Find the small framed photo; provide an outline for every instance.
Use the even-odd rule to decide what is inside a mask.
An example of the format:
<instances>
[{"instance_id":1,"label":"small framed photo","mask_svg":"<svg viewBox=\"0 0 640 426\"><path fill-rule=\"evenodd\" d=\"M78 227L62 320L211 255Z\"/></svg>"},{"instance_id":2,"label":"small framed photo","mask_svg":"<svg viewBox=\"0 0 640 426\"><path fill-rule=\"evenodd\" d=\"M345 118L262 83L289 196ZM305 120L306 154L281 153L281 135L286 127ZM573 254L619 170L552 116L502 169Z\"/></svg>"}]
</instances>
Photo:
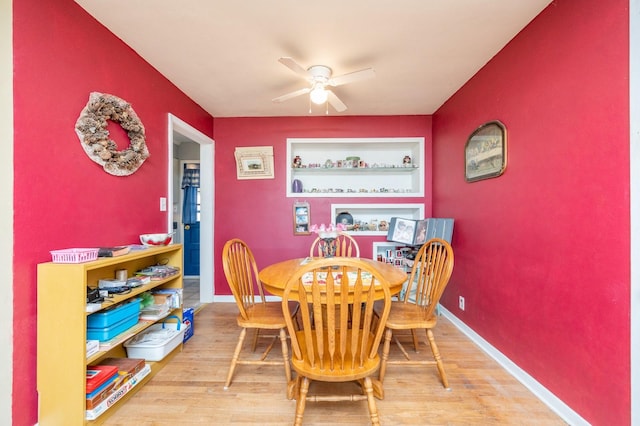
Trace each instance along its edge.
<instances>
[{"instance_id":1,"label":"small framed photo","mask_svg":"<svg viewBox=\"0 0 640 426\"><path fill-rule=\"evenodd\" d=\"M309 203L305 202L295 202L293 206L293 217L294 235L307 235L311 233L310 228L310 210Z\"/></svg>"},{"instance_id":2,"label":"small framed photo","mask_svg":"<svg viewBox=\"0 0 640 426\"><path fill-rule=\"evenodd\" d=\"M473 182L485 179L497 177L503 174L506 168L507 154L507 142L506 127L498 120L488 122L482 125L473 132L468 139L465 146L465 180L468 182Z\"/></svg>"},{"instance_id":3,"label":"small framed photo","mask_svg":"<svg viewBox=\"0 0 640 426\"><path fill-rule=\"evenodd\" d=\"M389 228L386 240L409 245L413 244L414 236L415 234L416 220L393 217L391 219Z\"/></svg>"},{"instance_id":4,"label":"small framed photo","mask_svg":"<svg viewBox=\"0 0 640 426\"><path fill-rule=\"evenodd\" d=\"M235 150L236 167L238 180L249 179L274 179L274 164L273 147L269 146L257 146L255 147L237 147Z\"/></svg>"}]
</instances>

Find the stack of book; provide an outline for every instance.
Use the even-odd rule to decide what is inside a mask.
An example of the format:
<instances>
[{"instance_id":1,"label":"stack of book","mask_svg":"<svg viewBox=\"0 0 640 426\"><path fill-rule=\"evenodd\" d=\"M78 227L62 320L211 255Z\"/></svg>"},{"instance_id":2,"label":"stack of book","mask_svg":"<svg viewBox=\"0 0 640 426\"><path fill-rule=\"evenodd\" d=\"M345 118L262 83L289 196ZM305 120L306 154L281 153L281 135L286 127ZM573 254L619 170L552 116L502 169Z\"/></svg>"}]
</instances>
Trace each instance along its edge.
<instances>
[{"instance_id":1,"label":"stack of book","mask_svg":"<svg viewBox=\"0 0 640 426\"><path fill-rule=\"evenodd\" d=\"M130 246L118 246L116 247L100 247L98 250L98 257L114 257L124 255L129 253L131 249Z\"/></svg>"}]
</instances>

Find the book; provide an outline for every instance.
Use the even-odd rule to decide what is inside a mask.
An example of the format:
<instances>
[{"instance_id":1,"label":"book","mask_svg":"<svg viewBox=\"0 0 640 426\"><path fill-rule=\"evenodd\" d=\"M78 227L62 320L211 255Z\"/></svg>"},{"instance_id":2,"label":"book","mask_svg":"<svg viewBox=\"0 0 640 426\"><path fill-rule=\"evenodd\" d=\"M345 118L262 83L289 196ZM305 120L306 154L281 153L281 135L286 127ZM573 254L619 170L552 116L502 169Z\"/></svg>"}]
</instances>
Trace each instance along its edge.
<instances>
[{"instance_id":1,"label":"book","mask_svg":"<svg viewBox=\"0 0 640 426\"><path fill-rule=\"evenodd\" d=\"M118 372L118 368L116 366L100 365L93 366L88 366L86 370L86 394L88 395L100 388L103 384L117 376Z\"/></svg>"},{"instance_id":2,"label":"book","mask_svg":"<svg viewBox=\"0 0 640 426\"><path fill-rule=\"evenodd\" d=\"M95 353L99 352L99 341L97 340L87 340L86 343L86 357L88 358L95 354Z\"/></svg>"},{"instance_id":3,"label":"book","mask_svg":"<svg viewBox=\"0 0 640 426\"><path fill-rule=\"evenodd\" d=\"M431 238L440 238L451 243L454 221L452 218L430 218L417 220L395 217L391 217L387 236L387 240L412 246L418 246L423 244Z\"/></svg>"},{"instance_id":4,"label":"book","mask_svg":"<svg viewBox=\"0 0 640 426\"><path fill-rule=\"evenodd\" d=\"M130 246L117 246L115 247L100 247L98 250L98 257L114 257L124 255L129 253L131 249Z\"/></svg>"}]
</instances>

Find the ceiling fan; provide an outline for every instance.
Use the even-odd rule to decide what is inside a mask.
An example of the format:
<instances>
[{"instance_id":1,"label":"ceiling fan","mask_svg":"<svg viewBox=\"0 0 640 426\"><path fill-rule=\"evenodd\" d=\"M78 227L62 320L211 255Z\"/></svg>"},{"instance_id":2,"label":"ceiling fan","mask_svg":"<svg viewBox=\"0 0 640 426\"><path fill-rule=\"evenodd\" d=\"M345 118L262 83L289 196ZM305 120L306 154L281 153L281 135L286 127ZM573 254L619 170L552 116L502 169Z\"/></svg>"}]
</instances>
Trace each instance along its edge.
<instances>
[{"instance_id":1,"label":"ceiling fan","mask_svg":"<svg viewBox=\"0 0 640 426\"><path fill-rule=\"evenodd\" d=\"M273 99L272 102L279 103L306 94L310 94L310 101L316 104L321 105L328 102L336 111L340 112L344 111L348 108L338 97L334 92L327 88L327 86L334 87L373 77L376 75L372 68L368 68L334 77L332 77L332 69L324 65L314 65L305 69L292 58L288 57L282 57L278 61L307 80L311 86L306 88L300 89Z\"/></svg>"}]
</instances>

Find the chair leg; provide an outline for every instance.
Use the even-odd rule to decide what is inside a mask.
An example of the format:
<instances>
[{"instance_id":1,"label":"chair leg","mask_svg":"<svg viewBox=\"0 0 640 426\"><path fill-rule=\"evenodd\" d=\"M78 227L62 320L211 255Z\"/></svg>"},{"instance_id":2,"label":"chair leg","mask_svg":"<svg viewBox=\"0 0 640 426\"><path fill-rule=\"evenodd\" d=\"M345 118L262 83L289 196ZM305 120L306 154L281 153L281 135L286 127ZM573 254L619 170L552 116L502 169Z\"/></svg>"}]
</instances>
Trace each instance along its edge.
<instances>
[{"instance_id":1,"label":"chair leg","mask_svg":"<svg viewBox=\"0 0 640 426\"><path fill-rule=\"evenodd\" d=\"M417 330L415 329L411 329L412 339L413 337L414 351L417 352L418 352L419 344L419 340L417 334Z\"/></svg>"},{"instance_id":2,"label":"chair leg","mask_svg":"<svg viewBox=\"0 0 640 426\"><path fill-rule=\"evenodd\" d=\"M252 352L256 352L255 351L259 337L260 331L260 329L256 328L255 331L252 344Z\"/></svg>"},{"instance_id":3,"label":"chair leg","mask_svg":"<svg viewBox=\"0 0 640 426\"><path fill-rule=\"evenodd\" d=\"M299 395L297 399L294 426L301 426L306 403L306 400L308 393L310 381L307 377L303 377L301 382L300 391Z\"/></svg>"},{"instance_id":4,"label":"chair leg","mask_svg":"<svg viewBox=\"0 0 640 426\"><path fill-rule=\"evenodd\" d=\"M380 421L374 396L373 388L371 379L368 377L364 377L364 388L367 398L368 406L372 425L380 425Z\"/></svg>"},{"instance_id":5,"label":"chair leg","mask_svg":"<svg viewBox=\"0 0 640 426\"><path fill-rule=\"evenodd\" d=\"M228 373L226 382L223 390L228 390L238 361L239 356L246 334L246 328L242 328L234 353L232 357L230 368Z\"/></svg>"},{"instance_id":6,"label":"chair leg","mask_svg":"<svg viewBox=\"0 0 640 426\"><path fill-rule=\"evenodd\" d=\"M387 328L385 335L385 339L383 347L382 358L379 373L378 379L381 384L383 383L386 370L387 361L389 356L391 338L392 336L392 329Z\"/></svg>"},{"instance_id":7,"label":"chair leg","mask_svg":"<svg viewBox=\"0 0 640 426\"><path fill-rule=\"evenodd\" d=\"M288 384L291 380L291 369L289 361L288 347L287 340L287 335L284 328L282 328L279 333L282 347L282 351L286 378Z\"/></svg>"},{"instance_id":8,"label":"chair leg","mask_svg":"<svg viewBox=\"0 0 640 426\"><path fill-rule=\"evenodd\" d=\"M449 390L448 380L444 369L444 365L437 346L435 340L433 333L431 329L427 329L426 331L433 355L436 362L437 368L444 387Z\"/></svg>"}]
</instances>

